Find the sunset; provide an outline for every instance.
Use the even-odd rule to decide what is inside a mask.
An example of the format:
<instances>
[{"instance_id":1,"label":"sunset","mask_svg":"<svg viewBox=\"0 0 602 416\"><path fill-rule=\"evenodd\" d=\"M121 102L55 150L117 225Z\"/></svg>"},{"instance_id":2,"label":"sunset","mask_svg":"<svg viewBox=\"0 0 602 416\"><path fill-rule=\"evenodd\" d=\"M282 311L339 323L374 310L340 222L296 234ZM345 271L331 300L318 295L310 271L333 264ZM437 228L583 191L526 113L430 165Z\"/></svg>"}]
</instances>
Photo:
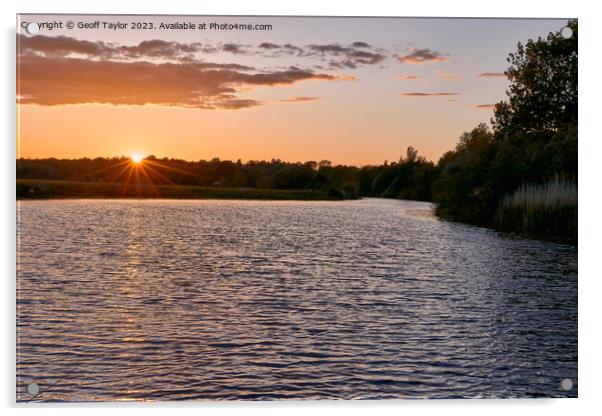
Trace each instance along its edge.
<instances>
[{"instance_id":1,"label":"sunset","mask_svg":"<svg viewBox=\"0 0 602 416\"><path fill-rule=\"evenodd\" d=\"M336 19L336 31L330 31L325 18L292 19L271 17L272 30L243 32L150 30L117 32L111 30L55 29L32 36L24 32L18 36L19 114L21 128L17 156L28 158L110 157L137 153L190 160L266 160L276 158L291 162L327 159L337 163L359 166L397 160L409 145L435 163L444 152L452 148L460 134L478 123L490 121L493 105L507 96L506 57L519 42L562 28L564 20L393 19L389 18L356 19L344 18ZM166 17L135 17L131 20L159 25ZM247 24L265 23L261 18L240 18ZM29 15L21 21L42 21L46 18ZM83 20L93 22L100 20L91 15ZM216 17L217 22L233 20Z\"/></svg>"},{"instance_id":2,"label":"sunset","mask_svg":"<svg viewBox=\"0 0 602 416\"><path fill-rule=\"evenodd\" d=\"M16 402L33 403L225 401L578 398L580 386L578 362L578 19L564 19L103 15L19 15L16 36Z\"/></svg>"}]
</instances>

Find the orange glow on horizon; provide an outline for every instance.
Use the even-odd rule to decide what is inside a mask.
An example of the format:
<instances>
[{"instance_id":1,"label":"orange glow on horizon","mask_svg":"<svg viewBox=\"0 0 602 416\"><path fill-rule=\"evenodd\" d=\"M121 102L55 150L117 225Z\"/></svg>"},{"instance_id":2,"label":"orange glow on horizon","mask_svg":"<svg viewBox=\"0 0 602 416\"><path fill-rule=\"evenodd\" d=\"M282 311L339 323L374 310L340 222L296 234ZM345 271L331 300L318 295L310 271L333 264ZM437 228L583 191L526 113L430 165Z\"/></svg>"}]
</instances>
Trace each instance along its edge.
<instances>
[{"instance_id":1,"label":"orange glow on horizon","mask_svg":"<svg viewBox=\"0 0 602 416\"><path fill-rule=\"evenodd\" d=\"M153 106L123 107L95 104L46 107L20 104L21 122L19 157L30 158L47 158L51 157L72 159L104 157L109 158L126 155L131 162L133 153L138 153L144 158L142 164L147 165L149 160L143 157L153 154L159 159L164 157L191 161L208 160L217 157L223 160L270 160L274 158L292 162L327 159L336 164L361 166L381 163L385 160L397 160L410 144L428 159L436 161L444 151L453 148L462 129L460 117L450 118L457 113L438 117L439 123L432 125L430 116L419 108L403 108L405 116L419 122L419 126L404 126L400 133L398 123L393 123L389 113L374 113L373 117L358 118L352 123L332 123L333 116L349 117L346 106L330 108L325 100L314 102L306 107L274 106L269 112L267 106L239 111L206 111ZM474 112L483 116L486 112L475 108ZM457 106L453 110L466 111L465 107ZM430 126L428 131L423 131L420 126ZM311 117L311 124L305 121Z\"/></svg>"},{"instance_id":2,"label":"orange glow on horizon","mask_svg":"<svg viewBox=\"0 0 602 416\"><path fill-rule=\"evenodd\" d=\"M119 162L107 168L98 171L111 170L114 172L108 182L123 184L120 194L122 197L127 195L141 197L159 197L159 192L156 186L167 185L177 185L159 171L161 170L172 170L187 175L192 175L188 172L170 167L154 160L146 159L139 153L134 153L129 158L123 159Z\"/></svg>"}]
</instances>

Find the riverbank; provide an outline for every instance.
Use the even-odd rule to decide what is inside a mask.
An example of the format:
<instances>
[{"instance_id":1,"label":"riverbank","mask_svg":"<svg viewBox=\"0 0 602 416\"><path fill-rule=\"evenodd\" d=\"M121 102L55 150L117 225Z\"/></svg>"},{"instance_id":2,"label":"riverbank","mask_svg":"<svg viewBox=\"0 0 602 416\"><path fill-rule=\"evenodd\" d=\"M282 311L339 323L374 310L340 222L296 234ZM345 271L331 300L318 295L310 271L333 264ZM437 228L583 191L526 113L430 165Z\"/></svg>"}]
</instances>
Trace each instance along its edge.
<instances>
[{"instance_id":1,"label":"riverbank","mask_svg":"<svg viewBox=\"0 0 602 416\"><path fill-rule=\"evenodd\" d=\"M564 207L553 210L531 209L518 207L514 208L499 208L494 219L488 222L471 221L468 217L460 218L448 215L436 208L434 212L437 217L446 221L468 224L491 229L499 232L511 234L527 239L547 241L577 246L578 242L577 221L578 211L577 207Z\"/></svg>"},{"instance_id":2,"label":"riverbank","mask_svg":"<svg viewBox=\"0 0 602 416\"><path fill-rule=\"evenodd\" d=\"M16 179L16 196L18 200L31 199L65 199L86 198L97 199L108 198L146 198L169 199L246 199L269 200L342 200L343 198L340 193L309 190L289 190L246 188L212 187L173 185L129 184L54 180Z\"/></svg>"}]
</instances>

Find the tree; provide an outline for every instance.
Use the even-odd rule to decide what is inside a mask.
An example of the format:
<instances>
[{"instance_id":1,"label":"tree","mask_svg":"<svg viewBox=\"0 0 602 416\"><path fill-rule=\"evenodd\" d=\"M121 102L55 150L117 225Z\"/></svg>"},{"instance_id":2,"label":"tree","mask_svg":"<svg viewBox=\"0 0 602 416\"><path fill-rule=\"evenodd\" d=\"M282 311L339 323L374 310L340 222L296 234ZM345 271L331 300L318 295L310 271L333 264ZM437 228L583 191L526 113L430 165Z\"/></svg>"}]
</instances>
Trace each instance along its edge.
<instances>
[{"instance_id":1,"label":"tree","mask_svg":"<svg viewBox=\"0 0 602 416\"><path fill-rule=\"evenodd\" d=\"M418 152L414 147L410 146L408 146L406 152L406 156L405 160L403 159L402 158L402 162L406 162L411 163L416 161L418 156Z\"/></svg>"},{"instance_id":2,"label":"tree","mask_svg":"<svg viewBox=\"0 0 602 416\"><path fill-rule=\"evenodd\" d=\"M321 160L319 163L319 167L322 168L330 167L332 166L332 162L328 160Z\"/></svg>"},{"instance_id":3,"label":"tree","mask_svg":"<svg viewBox=\"0 0 602 416\"><path fill-rule=\"evenodd\" d=\"M433 185L433 199L438 202L437 213L441 216L457 220L487 225L490 223L495 207L497 199L490 180L490 167L496 148L492 142L493 134L485 124L480 124L471 131L462 134L456 147L455 151L444 154L440 160L438 166L441 172Z\"/></svg>"},{"instance_id":4,"label":"tree","mask_svg":"<svg viewBox=\"0 0 602 416\"><path fill-rule=\"evenodd\" d=\"M313 170L317 170L318 166L318 163L315 161L308 161L303 164L307 167L311 168Z\"/></svg>"},{"instance_id":5,"label":"tree","mask_svg":"<svg viewBox=\"0 0 602 416\"><path fill-rule=\"evenodd\" d=\"M511 83L507 92L508 100L500 102L496 105L492 124L497 138L502 139L518 134L545 136L548 140L563 125L570 123L577 125L577 61L578 31L577 20L570 20L567 25L572 31L572 36L566 40L560 32L550 33L546 39L530 40L524 45L519 42L517 52L509 54L508 59L510 66L505 73Z\"/></svg>"},{"instance_id":6,"label":"tree","mask_svg":"<svg viewBox=\"0 0 602 416\"><path fill-rule=\"evenodd\" d=\"M508 60L510 66L506 72L511 84L507 92L508 101L497 103L492 121L496 140L500 142L498 155L492 166L494 177L500 192L510 192L522 183L531 182L543 183L558 175L576 179L577 171L578 65L578 26L576 20L569 20L567 26L573 32L569 38L562 37L561 32L549 33L546 39L530 40L524 45L519 43L517 52L509 55Z\"/></svg>"},{"instance_id":7,"label":"tree","mask_svg":"<svg viewBox=\"0 0 602 416\"><path fill-rule=\"evenodd\" d=\"M560 32L551 33L544 39L530 40L524 45L519 42L516 52L509 55L508 60L510 66L505 73L509 78L508 100L496 104L492 121L493 133L483 124L461 136L454 151L445 153L438 163L440 174L433 186L433 199L438 203L437 213L442 216L462 221L491 226L499 226L500 201L523 185L543 185L558 177L576 181L577 172L577 20L571 20L566 25L573 31L570 38L563 37ZM558 219L567 223L575 219L572 214ZM572 229L564 224L556 229ZM545 228L545 223L535 225Z\"/></svg>"}]
</instances>

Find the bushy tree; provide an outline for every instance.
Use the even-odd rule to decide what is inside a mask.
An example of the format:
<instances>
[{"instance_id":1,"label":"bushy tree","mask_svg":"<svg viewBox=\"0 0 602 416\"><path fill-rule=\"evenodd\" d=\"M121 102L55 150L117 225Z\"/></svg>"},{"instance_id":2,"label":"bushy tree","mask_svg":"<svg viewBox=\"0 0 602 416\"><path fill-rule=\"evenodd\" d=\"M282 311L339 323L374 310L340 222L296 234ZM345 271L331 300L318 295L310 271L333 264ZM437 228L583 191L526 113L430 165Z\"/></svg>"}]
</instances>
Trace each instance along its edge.
<instances>
[{"instance_id":1,"label":"bushy tree","mask_svg":"<svg viewBox=\"0 0 602 416\"><path fill-rule=\"evenodd\" d=\"M568 124L577 124L577 86L578 29L577 20L570 20L566 26L572 31L572 37L564 38L560 31L548 34L546 39L529 40L526 44L518 43L517 52L509 54L507 59L510 65L505 73L511 83L507 93L508 99L497 104L492 122L497 139L502 139L519 134L524 135L551 138L559 129Z\"/></svg>"},{"instance_id":2,"label":"bushy tree","mask_svg":"<svg viewBox=\"0 0 602 416\"><path fill-rule=\"evenodd\" d=\"M443 155L439 162L440 173L433 185L433 197L438 204L437 211L439 215L457 220L484 224L488 223L495 204L495 194L489 179L489 172L491 163L495 155L495 146L493 146L493 135L490 129L484 124L480 124L471 131L462 134L455 150Z\"/></svg>"},{"instance_id":3,"label":"bushy tree","mask_svg":"<svg viewBox=\"0 0 602 416\"><path fill-rule=\"evenodd\" d=\"M576 20L570 20L566 26L572 30L572 37L564 38L560 31L550 34L544 39L530 40L524 45L519 43L516 52L509 55L508 60L510 65L506 73L511 85L507 91L508 99L496 105L492 121L493 133L483 124L461 136L455 149L445 154L438 163L440 174L433 186L434 199L438 204L437 211L440 215L464 221L493 226L500 200L526 184L543 184L558 176L577 180L577 47L578 29Z\"/></svg>"}]
</instances>

